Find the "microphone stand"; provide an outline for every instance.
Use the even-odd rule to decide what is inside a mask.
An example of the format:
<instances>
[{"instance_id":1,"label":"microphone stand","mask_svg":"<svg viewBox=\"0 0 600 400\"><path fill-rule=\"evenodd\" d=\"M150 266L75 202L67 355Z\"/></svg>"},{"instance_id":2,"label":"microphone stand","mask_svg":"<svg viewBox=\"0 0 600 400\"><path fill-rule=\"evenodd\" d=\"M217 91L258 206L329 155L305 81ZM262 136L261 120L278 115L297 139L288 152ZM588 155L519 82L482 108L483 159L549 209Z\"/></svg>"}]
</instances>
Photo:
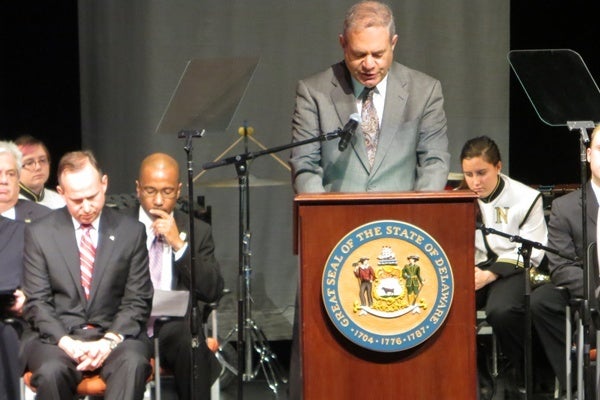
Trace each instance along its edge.
<instances>
[{"instance_id":1,"label":"microphone stand","mask_svg":"<svg viewBox=\"0 0 600 400\"><path fill-rule=\"evenodd\" d=\"M574 261L571 257L566 256L562 254L557 250L545 246L540 243L529 240L516 235L512 235L490 228L486 227L482 224L478 224L477 228L481 230L484 235L491 234L499 235L508 239L512 242L521 243L521 247L517 250L523 258L523 262L525 286L525 295L524 293L525 305L525 351L524 360L525 378L526 400L532 400L533 384L532 361L532 322L530 306L531 284L529 277L531 268L531 254L532 248L536 248L559 255L561 257Z\"/></svg>"},{"instance_id":2,"label":"microphone stand","mask_svg":"<svg viewBox=\"0 0 600 400\"><path fill-rule=\"evenodd\" d=\"M251 334L254 333L262 344L261 348L255 347L261 356L260 360L271 389L277 398L277 384L273 369L269 366L273 381L269 382L269 377L267 373L265 364L267 355L266 338L251 319L250 276L251 270L250 257L251 253L250 246L249 215L249 201L248 197L249 177L247 162L264 155L278 152L298 146L320 141L329 141L349 134L348 130L339 128L337 130L308 139L255 152L247 152L219 160L203 164L202 169L207 170L231 164L235 165L239 185L239 257L238 288L237 355L237 386L238 400L243 399L243 383L245 379L252 379L255 375L252 370L252 345ZM244 127L244 134L247 134L246 127Z\"/></svg>"},{"instance_id":3,"label":"microphone stand","mask_svg":"<svg viewBox=\"0 0 600 400\"><path fill-rule=\"evenodd\" d=\"M193 186L193 182L192 139L196 137L203 137L205 130L201 132L195 130L183 130L178 133L178 137L187 140L184 149L187 155L188 197L189 208L188 212L189 218L189 240L188 251L190 262L190 311L191 352L192 362L192 378L190 382L190 398L194 400L200 400L209 396L209 393L200 393L195 389L199 386L200 378L200 371L198 362L200 354L200 313L196 294L195 281L195 270L194 266L196 261L194 245L195 241L195 222Z\"/></svg>"},{"instance_id":4,"label":"microphone stand","mask_svg":"<svg viewBox=\"0 0 600 400\"><path fill-rule=\"evenodd\" d=\"M578 391L583 394L585 399L593 399L596 395L596 380L590 354L590 348L594 340L594 325L596 330L600 327L597 320L592 320L598 317L597 313L598 309L597 302L593 294L595 290L591 287L596 281L590 256L596 256L588 254L587 219L587 146L591 143L586 129L593 129L596 125L590 121L567 121L569 130L579 130L580 162L582 222L582 247L586 253L583 259L583 298L577 304L580 316L578 328L579 330L577 351L578 363L583 363L577 367L577 377Z\"/></svg>"}]
</instances>

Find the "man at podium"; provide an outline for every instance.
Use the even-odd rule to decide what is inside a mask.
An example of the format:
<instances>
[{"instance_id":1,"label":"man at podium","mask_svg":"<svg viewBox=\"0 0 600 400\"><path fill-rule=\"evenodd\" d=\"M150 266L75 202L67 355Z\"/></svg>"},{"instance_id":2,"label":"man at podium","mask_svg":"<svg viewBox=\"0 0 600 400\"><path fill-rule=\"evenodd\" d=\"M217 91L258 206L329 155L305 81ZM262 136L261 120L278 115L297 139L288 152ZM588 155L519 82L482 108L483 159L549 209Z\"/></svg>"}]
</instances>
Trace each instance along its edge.
<instances>
[{"instance_id":1,"label":"man at podium","mask_svg":"<svg viewBox=\"0 0 600 400\"><path fill-rule=\"evenodd\" d=\"M351 7L346 14L343 31L339 38L344 55L344 60L315 75L300 81L297 86L296 102L292 123L293 142L311 139L345 126L341 141L314 142L293 148L290 160L294 190L298 193L313 192L342 192L442 190L447 180L450 156L448 152L447 123L443 105L444 101L440 81L394 61L393 52L398 39L391 9L380 1L362 1ZM358 112L361 122L355 135L349 118Z\"/></svg>"},{"instance_id":2,"label":"man at podium","mask_svg":"<svg viewBox=\"0 0 600 400\"><path fill-rule=\"evenodd\" d=\"M290 162L295 193L443 190L448 178L450 156L448 152L447 125L440 81L393 61L393 51L398 40L393 14L389 6L379 1L360 1L347 11L339 41L344 55L344 60L298 83L296 93L296 102L292 122L292 141L298 142L315 138L345 126L340 141L317 141L292 148ZM294 324L289 395L291 400L301 398L301 380L299 369L297 311ZM358 127L352 120L360 120Z\"/></svg>"}]
</instances>

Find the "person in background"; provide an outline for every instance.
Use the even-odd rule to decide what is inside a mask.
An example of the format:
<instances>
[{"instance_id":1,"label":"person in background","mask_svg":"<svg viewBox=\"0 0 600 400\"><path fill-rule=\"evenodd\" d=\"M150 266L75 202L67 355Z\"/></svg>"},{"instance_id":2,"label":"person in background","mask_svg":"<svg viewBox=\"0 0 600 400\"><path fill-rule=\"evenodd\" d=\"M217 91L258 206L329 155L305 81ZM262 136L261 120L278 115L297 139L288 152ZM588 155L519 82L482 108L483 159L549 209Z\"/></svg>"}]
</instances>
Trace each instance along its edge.
<instances>
[{"instance_id":1,"label":"person in background","mask_svg":"<svg viewBox=\"0 0 600 400\"><path fill-rule=\"evenodd\" d=\"M17 289L21 286L23 264L24 230L25 224L20 221L16 221L0 216L0 400L11 400L19 398L19 379L23 369L19 359L19 337L22 327L20 319L24 298L21 291Z\"/></svg>"},{"instance_id":2,"label":"person in background","mask_svg":"<svg viewBox=\"0 0 600 400\"><path fill-rule=\"evenodd\" d=\"M515 372L519 384L523 384L524 373L525 291L523 258L519 252L520 244L501 235L486 233L485 228L492 228L507 235L516 235L528 240L545 244L547 240L547 228L544 216L542 196L540 192L501 173L502 165L500 152L495 142L487 136L481 136L469 140L464 144L460 156L465 185L478 196L478 222L486 227L476 231L475 240L474 278L475 282L477 309L485 309L487 321L492 327L501 348ZM538 266L544 258L544 251L534 248L531 255L532 266Z\"/></svg>"},{"instance_id":3,"label":"person in background","mask_svg":"<svg viewBox=\"0 0 600 400\"><path fill-rule=\"evenodd\" d=\"M582 190L578 189L553 200L548 225L548 247L559 251L561 256L547 251L551 282L541 286L531 293L531 306L533 322L542 343L547 352L549 361L562 387L566 388L566 309L570 299L583 298L584 290L584 277L583 261L586 257L587 251L584 247L582 220ZM600 193L600 126L596 126L591 135L591 142L586 154L592 176L586 184L586 237L588 245L596 241L597 221ZM561 254L570 258L562 258ZM595 294L592 287L591 295ZM594 266L593 259L590 265Z\"/></svg>"},{"instance_id":4,"label":"person in background","mask_svg":"<svg viewBox=\"0 0 600 400\"><path fill-rule=\"evenodd\" d=\"M332 132L346 124L352 114L361 114L358 132L350 138L348 149L340 150L337 141L318 141L293 148L291 154L292 179L295 192L340 192L442 190L447 182L450 158L448 151L447 122L443 106L444 100L440 82L425 74L407 67L393 60L394 50L398 40L392 10L380 1L361 1L348 10L339 39L344 55L344 60L319 73L299 82L296 91L296 101L292 122L292 141L299 142Z\"/></svg>"},{"instance_id":5,"label":"person in background","mask_svg":"<svg viewBox=\"0 0 600 400\"><path fill-rule=\"evenodd\" d=\"M5 141L0 141L0 214L7 218L28 223L36 219L43 217L51 211L48 207L24 200L19 198L19 179L21 171L22 157L21 153L17 147L13 142Z\"/></svg>"},{"instance_id":6,"label":"person in background","mask_svg":"<svg viewBox=\"0 0 600 400\"><path fill-rule=\"evenodd\" d=\"M22 155L22 166L19 185L20 189L19 198L30 200L46 206L51 209L59 208L64 206L65 202L61 196L56 192L45 187L50 175L50 155L48 150L43 142L29 135L23 135L14 140Z\"/></svg>"},{"instance_id":7,"label":"person in background","mask_svg":"<svg viewBox=\"0 0 600 400\"><path fill-rule=\"evenodd\" d=\"M151 310L153 291L149 270L145 228L138 221L105 206L105 195L109 179L101 171L92 153L84 151L66 153L59 162L57 191L65 198L66 207L55 210L45 217L26 226L25 239L23 287L26 298L23 315L28 324L22 337L21 352L26 366L32 373L31 383L37 390L37 399L74 399L77 386L87 372L97 371L106 384L105 400L124 399L141 400L144 394L146 381L151 372L152 346L146 332L147 321Z\"/></svg>"},{"instance_id":8,"label":"person in background","mask_svg":"<svg viewBox=\"0 0 600 400\"><path fill-rule=\"evenodd\" d=\"M150 268L154 290L192 290L191 283L190 251L195 251L194 286L197 300L206 303L216 302L222 294L224 283L219 266L214 254L215 247L210 226L197 218L194 222L194 243L190 242L188 216L176 208L182 185L179 179L179 165L175 159L165 153L155 153L148 156L142 161L136 183L136 191L141 206L126 210L128 214L136 218L145 225L148 239L146 243L150 256ZM177 394L180 400L195 398L209 398L211 384L220 372L220 365L213 352L207 347L204 332L200 329L200 356L197 364L199 380L194 390L199 397L190 396L190 382L192 378L191 347L191 333L188 309L188 314L185 319L174 319L163 323L158 331L161 360L168 369L173 372ZM150 326L151 333L156 334Z\"/></svg>"},{"instance_id":9,"label":"person in background","mask_svg":"<svg viewBox=\"0 0 600 400\"><path fill-rule=\"evenodd\" d=\"M9 141L0 141L0 217L15 221L23 224L32 222L45 216L52 211L49 208L23 199L19 199L19 188L18 183L21 170L21 153L15 144ZM0 248L4 249L1 253L0 263L4 269L10 267L10 271L4 270L3 279L7 278L9 272L18 278L12 285L14 301L14 308L11 317L15 323L11 326L7 326L4 331L6 335L16 326L18 331L23 321L19 318L25 298L21 286L23 243L24 228L19 224L10 224L5 220L3 232L0 236ZM13 351L19 346L14 344L8 347ZM11 333L11 342L13 337Z\"/></svg>"}]
</instances>

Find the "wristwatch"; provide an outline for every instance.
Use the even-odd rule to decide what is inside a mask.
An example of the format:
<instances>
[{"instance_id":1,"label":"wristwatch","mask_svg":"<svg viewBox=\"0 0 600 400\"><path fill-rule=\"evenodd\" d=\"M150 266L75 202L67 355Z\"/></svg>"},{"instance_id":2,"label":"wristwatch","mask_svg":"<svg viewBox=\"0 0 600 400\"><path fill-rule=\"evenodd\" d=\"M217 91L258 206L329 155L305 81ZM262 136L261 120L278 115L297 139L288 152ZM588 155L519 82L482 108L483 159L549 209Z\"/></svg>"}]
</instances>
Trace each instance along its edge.
<instances>
[{"instance_id":1,"label":"wristwatch","mask_svg":"<svg viewBox=\"0 0 600 400\"><path fill-rule=\"evenodd\" d=\"M115 349L116 348L118 344L116 340L110 337L104 336L103 339L107 340L109 343L109 347L111 351Z\"/></svg>"}]
</instances>

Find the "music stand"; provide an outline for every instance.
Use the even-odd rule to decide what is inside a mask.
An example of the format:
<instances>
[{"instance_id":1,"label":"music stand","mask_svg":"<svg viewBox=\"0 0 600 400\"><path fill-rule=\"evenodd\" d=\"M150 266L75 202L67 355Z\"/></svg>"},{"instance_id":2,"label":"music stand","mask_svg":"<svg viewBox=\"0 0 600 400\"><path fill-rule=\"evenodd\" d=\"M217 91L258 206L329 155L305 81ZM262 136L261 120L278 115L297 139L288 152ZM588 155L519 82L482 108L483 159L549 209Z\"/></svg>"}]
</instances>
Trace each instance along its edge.
<instances>
[{"instance_id":1,"label":"music stand","mask_svg":"<svg viewBox=\"0 0 600 400\"><path fill-rule=\"evenodd\" d=\"M186 140L184 148L187 155L187 170L189 230L189 242L191 246L189 253L191 274L190 305L191 312L190 316L192 371L192 379L190 383L191 398L195 400L208 396L208 393L200 394L196 389L200 380L198 364L200 345L199 335L200 331L200 312L194 286L195 274L194 223L194 209L193 176L194 178L192 155L193 151L192 138L202 137L206 131L223 132L228 128L258 64L258 58L220 58L218 59L193 59L188 62L165 111L162 116L156 129L156 133L169 134L176 132L178 137Z\"/></svg>"},{"instance_id":2,"label":"music stand","mask_svg":"<svg viewBox=\"0 0 600 400\"><path fill-rule=\"evenodd\" d=\"M258 64L258 58L254 57L238 58L196 59L189 60L184 70L165 110L156 128L156 133L171 135L182 130L205 130L209 132L223 132L227 130L238 107Z\"/></svg>"},{"instance_id":3,"label":"music stand","mask_svg":"<svg viewBox=\"0 0 600 400\"><path fill-rule=\"evenodd\" d=\"M239 230L240 236L239 251L238 314L238 325L230 333L237 329L238 335L238 400L243 399L241 388L244 379L252 379L258 371L259 366L263 370L269 386L278 399L277 379L287 382L281 376L281 370L275 356L268 345L266 336L251 318L250 280L251 266L250 260L251 256L250 242L251 234L249 228L249 180L248 161L264 155L270 155L291 148L319 141L328 141L353 133L346 129L338 128L337 130L307 139L265 149L255 152L249 152L246 144L246 152L223 159L203 164L202 169L207 170L227 165L234 165L238 176L239 200ZM251 349L252 345L259 354L259 365L256 369L252 370ZM243 127L245 139L248 139L247 127ZM244 356L246 361L244 374L239 373L244 367Z\"/></svg>"},{"instance_id":4,"label":"music stand","mask_svg":"<svg viewBox=\"0 0 600 400\"><path fill-rule=\"evenodd\" d=\"M237 376L238 400L243 398L243 382L253 380L261 369L264 374L268 385L277 399L279 382L286 382L280 365L275 354L271 349L268 343L267 337L252 318L252 302L250 285L252 269L251 257L250 204L249 198L250 192L250 187L258 186L260 182L249 173L248 160L252 157L257 157L258 153L250 153L248 145L252 129L245 125L240 127L245 153L223 159L219 156L215 161L203 164L203 171L198 176L210 169L226 165L234 165L238 176L235 186L238 188L239 198L238 224L239 228L238 304L238 316L237 323L224 338L226 342L237 331L237 369L229 368ZM216 187L229 187L234 186L232 181L222 181L207 184ZM264 149L261 154L268 154L279 160L274 154L279 149L267 149L254 139ZM282 184L278 181L268 180L262 180L262 186L270 186ZM257 367L253 368L252 350L254 349L259 357Z\"/></svg>"},{"instance_id":5,"label":"music stand","mask_svg":"<svg viewBox=\"0 0 600 400\"><path fill-rule=\"evenodd\" d=\"M586 150L589 140L586 129L593 129L596 123L600 121L600 91L583 60L578 53L569 49L543 49L539 50L513 50L508 53L509 62L522 87L525 91L539 118L546 124L554 127L565 126L570 130L578 130L580 142L583 248L587 250L586 207L586 189L587 177ZM583 257L584 280L583 284L584 296L582 304L581 328L585 331L586 340L591 333L591 310L597 310L595 297L589 295L595 292L589 287L594 280L588 267L587 257ZM529 279L529 271L525 271L526 315L526 340L530 341L526 347L525 362L527 398L530 399L532 389L531 320L529 305L530 288ZM578 351L587 351L584 358L585 380L578 376L579 390L583 390L584 382L586 398L591 398L594 392L594 383L591 374L589 346L578 346Z\"/></svg>"}]
</instances>

